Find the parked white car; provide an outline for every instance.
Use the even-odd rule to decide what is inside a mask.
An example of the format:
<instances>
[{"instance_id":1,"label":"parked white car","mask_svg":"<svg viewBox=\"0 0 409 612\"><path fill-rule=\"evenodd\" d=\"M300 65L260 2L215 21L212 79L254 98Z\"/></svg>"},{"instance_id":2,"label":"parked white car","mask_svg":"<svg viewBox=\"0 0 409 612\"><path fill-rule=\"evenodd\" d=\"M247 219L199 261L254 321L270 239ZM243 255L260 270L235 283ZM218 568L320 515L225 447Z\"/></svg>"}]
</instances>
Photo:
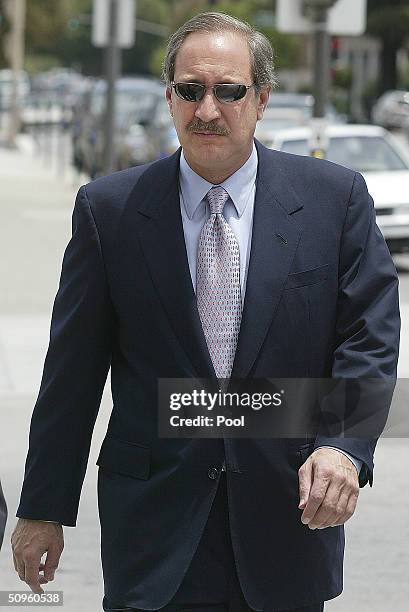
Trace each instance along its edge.
<instances>
[{"instance_id":1,"label":"parked white car","mask_svg":"<svg viewBox=\"0 0 409 612\"><path fill-rule=\"evenodd\" d=\"M391 252L400 252L409 250L409 151L398 139L381 127L370 125L331 125L327 127L328 147L326 159L350 168L363 174L374 201L377 218L377 223L383 234ZM277 132L268 147L299 155L309 155L309 146L312 136L311 128L294 128Z\"/></svg>"},{"instance_id":2,"label":"parked white car","mask_svg":"<svg viewBox=\"0 0 409 612\"><path fill-rule=\"evenodd\" d=\"M265 144L272 139L277 131L294 127L299 127L308 125L313 116L314 104L314 96L307 94L301 94L281 92L274 91L270 96L261 120L257 122L255 134L256 138ZM328 102L326 110L326 118L329 123L344 123L344 118L337 114L333 106Z\"/></svg>"}]
</instances>

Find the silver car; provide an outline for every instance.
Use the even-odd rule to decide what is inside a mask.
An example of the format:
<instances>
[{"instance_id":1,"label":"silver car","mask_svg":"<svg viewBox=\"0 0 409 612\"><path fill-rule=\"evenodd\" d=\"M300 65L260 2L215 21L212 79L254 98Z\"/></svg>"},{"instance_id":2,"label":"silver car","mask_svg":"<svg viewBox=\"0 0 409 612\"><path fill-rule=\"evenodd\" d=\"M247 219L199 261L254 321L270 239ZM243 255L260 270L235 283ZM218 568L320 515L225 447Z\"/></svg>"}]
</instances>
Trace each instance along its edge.
<instances>
[{"instance_id":1,"label":"silver car","mask_svg":"<svg viewBox=\"0 0 409 612\"><path fill-rule=\"evenodd\" d=\"M409 250L409 152L394 136L381 127L369 125L333 125L327 127L328 148L326 156L329 160L362 173L367 183L369 192L373 196L377 219L377 223L383 234L391 252L395 253ZM313 135L310 127L284 130L277 133L269 147L290 153L308 156Z\"/></svg>"}]
</instances>

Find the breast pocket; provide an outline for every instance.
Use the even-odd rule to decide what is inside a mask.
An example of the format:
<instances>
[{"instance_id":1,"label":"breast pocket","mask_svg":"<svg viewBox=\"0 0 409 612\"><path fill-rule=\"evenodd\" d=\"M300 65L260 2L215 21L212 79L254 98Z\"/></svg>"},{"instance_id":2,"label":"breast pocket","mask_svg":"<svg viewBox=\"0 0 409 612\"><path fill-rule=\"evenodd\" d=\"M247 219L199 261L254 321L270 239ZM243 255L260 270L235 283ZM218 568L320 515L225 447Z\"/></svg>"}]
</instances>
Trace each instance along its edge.
<instances>
[{"instance_id":1,"label":"breast pocket","mask_svg":"<svg viewBox=\"0 0 409 612\"><path fill-rule=\"evenodd\" d=\"M316 284L322 282L326 280L328 276L328 263L323 265L315 268L297 272L289 274L284 289L286 290L299 288Z\"/></svg>"}]
</instances>

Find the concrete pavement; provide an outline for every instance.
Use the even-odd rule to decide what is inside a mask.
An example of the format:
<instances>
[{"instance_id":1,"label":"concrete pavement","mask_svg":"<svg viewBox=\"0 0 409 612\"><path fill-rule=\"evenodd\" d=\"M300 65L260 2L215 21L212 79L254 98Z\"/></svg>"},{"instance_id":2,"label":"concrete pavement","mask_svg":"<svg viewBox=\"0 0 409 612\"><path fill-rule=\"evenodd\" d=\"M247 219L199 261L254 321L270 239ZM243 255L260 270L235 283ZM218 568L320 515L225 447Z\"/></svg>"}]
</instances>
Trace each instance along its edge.
<instances>
[{"instance_id":1,"label":"concrete pavement","mask_svg":"<svg viewBox=\"0 0 409 612\"><path fill-rule=\"evenodd\" d=\"M19 149L13 151L0 149L1 220L0 231L0 273L2 288L0 299L0 472L9 508L9 520L3 548L0 554L0 590L24 590L28 588L15 573L11 556L10 535L16 521L15 516L21 485L28 440L29 421L40 382L43 363L47 346L52 305L58 283L63 253L71 232L71 215L76 191L81 181L71 170L59 178L50 158L41 156L29 137L19 139ZM99 534L96 495L96 456L105 431L109 407L109 403L105 394L92 448L88 473L84 486L78 529L64 528L66 546L56 580L47 589L64 590L66 612L87 612L100 610L103 591L99 551Z\"/></svg>"},{"instance_id":2,"label":"concrete pavement","mask_svg":"<svg viewBox=\"0 0 409 612\"><path fill-rule=\"evenodd\" d=\"M70 171L62 178L39 157L31 139L24 137L17 151L0 150L0 199L1 207L0 246L1 251L0 264L1 291L0 300L0 474L9 506L10 515L3 549L0 554L0 590L26 588L14 572L9 542L22 480L30 415L39 385L48 338L51 309L58 282L63 252L70 235L70 220L75 194L81 181ZM361 491L356 514L347 525L347 542L344 595L326 605L328 612L405 612L409 598L409 521L408 517L409 497L409 441L405 439L384 439L379 443L375 458L376 468L373 489L367 487ZM103 592L99 553L99 532L96 495L96 457L105 431L111 404L109 394L105 392L95 431L88 470L83 489L77 529L64 528L66 545L55 580L47 589L64 591L66 612L98 612ZM403 327L400 376L409 376L409 273L409 257L400 259Z\"/></svg>"}]
</instances>

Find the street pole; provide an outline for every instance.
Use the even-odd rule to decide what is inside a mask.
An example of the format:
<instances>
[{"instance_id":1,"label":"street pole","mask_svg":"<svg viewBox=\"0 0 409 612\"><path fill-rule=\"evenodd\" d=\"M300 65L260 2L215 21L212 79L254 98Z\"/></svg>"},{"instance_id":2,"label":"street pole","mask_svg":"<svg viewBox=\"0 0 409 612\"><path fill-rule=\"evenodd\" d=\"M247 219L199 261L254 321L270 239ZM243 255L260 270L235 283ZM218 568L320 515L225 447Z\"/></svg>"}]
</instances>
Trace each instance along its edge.
<instances>
[{"instance_id":1,"label":"street pole","mask_svg":"<svg viewBox=\"0 0 409 612\"><path fill-rule=\"evenodd\" d=\"M325 115L330 83L330 37L328 31L328 10L334 5L337 0L304 0L304 11L309 16L312 21L314 33L314 94L315 98L314 113L314 118L323 118Z\"/></svg>"},{"instance_id":2,"label":"street pole","mask_svg":"<svg viewBox=\"0 0 409 612\"><path fill-rule=\"evenodd\" d=\"M304 0L304 11L310 18L313 24L314 38L314 100L313 119L311 123L312 135L309 147L311 155L320 158L325 158L328 145L328 140L326 132L326 122L325 118L327 105L329 97L330 79L330 37L328 31L328 10L334 5L337 0Z\"/></svg>"},{"instance_id":3,"label":"street pole","mask_svg":"<svg viewBox=\"0 0 409 612\"><path fill-rule=\"evenodd\" d=\"M330 82L330 38L327 29L327 18L328 20L327 10L321 8L315 10L314 21L314 89L315 95L314 118L322 118L325 116Z\"/></svg>"},{"instance_id":4,"label":"street pole","mask_svg":"<svg viewBox=\"0 0 409 612\"><path fill-rule=\"evenodd\" d=\"M105 174L109 174L115 170L116 155L115 148L115 101L116 93L115 88L116 82L120 75L121 69L121 50L118 44L117 36L118 24L118 4L117 0L110 0L109 40L106 50L106 80L107 84L105 130L104 155L104 170Z\"/></svg>"},{"instance_id":5,"label":"street pole","mask_svg":"<svg viewBox=\"0 0 409 612\"><path fill-rule=\"evenodd\" d=\"M26 0L15 0L10 3L7 6L11 22L10 47L8 55L12 72L12 84L9 123L7 137L7 143L9 147L16 147L16 137L20 129L19 87L19 80L21 72L24 67L25 39L25 28Z\"/></svg>"}]
</instances>

